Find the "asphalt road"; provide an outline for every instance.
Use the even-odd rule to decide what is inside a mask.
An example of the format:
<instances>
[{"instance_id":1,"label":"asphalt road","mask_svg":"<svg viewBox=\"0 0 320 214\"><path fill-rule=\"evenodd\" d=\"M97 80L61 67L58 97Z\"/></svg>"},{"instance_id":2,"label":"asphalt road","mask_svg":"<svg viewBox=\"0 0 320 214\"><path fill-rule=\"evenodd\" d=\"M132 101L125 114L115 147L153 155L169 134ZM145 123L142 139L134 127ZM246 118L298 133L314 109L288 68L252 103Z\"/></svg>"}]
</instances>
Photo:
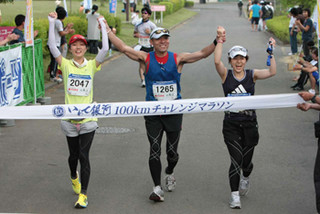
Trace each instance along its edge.
<instances>
[{"instance_id":1,"label":"asphalt road","mask_svg":"<svg viewBox=\"0 0 320 214\"><path fill-rule=\"evenodd\" d=\"M304 113L294 108L258 110L258 120L260 128L260 141L253 158L254 170L251 176L251 188L249 194L242 198L242 210L231 210L228 205L230 190L228 182L229 155L222 136L222 125L223 113L205 113L184 115L183 129L179 147L180 159L175 171L178 186L174 192L165 194L165 203L154 203L148 200L153 185L147 164L149 148L142 117L99 119L100 129L96 135L90 152L91 166L91 177L88 192L89 207L84 210L77 210L72 207L77 198L72 191L67 162L68 152L66 140L60 129L60 120L17 120L15 127L0 128L0 213L63 213L156 214L160 213L185 214L222 214L226 213L267 214L300 214L315 213L315 198L313 182L313 168L316 150L316 141L314 137L313 123L318 117L317 112L312 111ZM197 51L212 42L218 25L225 26L227 34L227 40L223 52L223 61L227 66L227 50L237 44L245 46L249 51L250 58L246 68L265 68L267 55L265 51L267 42L270 35L266 32L252 32L248 21L244 18L239 18L236 3L233 4L210 4L196 5L194 9L199 12L195 17L171 30L170 46L169 50L179 53ZM141 88L138 75L138 64L121 55L103 64L102 71L96 74L94 94L96 102L140 101L144 100L145 90ZM221 81L214 67L213 55L201 61L184 66L182 77L182 98L223 97ZM268 94L291 93L291 79L295 74L287 71L286 65L281 60L290 49L279 44L275 50L275 55L277 62L277 75L273 78L256 82L256 95ZM53 104L64 103L64 98L62 85L46 90L46 96L51 96ZM166 162L163 154L164 167Z\"/></svg>"}]
</instances>

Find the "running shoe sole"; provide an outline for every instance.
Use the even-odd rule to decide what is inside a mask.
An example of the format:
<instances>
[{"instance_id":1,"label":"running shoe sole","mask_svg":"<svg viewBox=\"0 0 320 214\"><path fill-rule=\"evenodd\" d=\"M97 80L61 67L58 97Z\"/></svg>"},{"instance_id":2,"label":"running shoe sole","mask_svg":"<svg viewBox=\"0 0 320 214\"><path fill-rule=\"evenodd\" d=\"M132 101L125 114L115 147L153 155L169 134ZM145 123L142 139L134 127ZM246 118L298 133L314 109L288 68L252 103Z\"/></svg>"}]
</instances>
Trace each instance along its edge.
<instances>
[{"instance_id":1,"label":"running shoe sole","mask_svg":"<svg viewBox=\"0 0 320 214\"><path fill-rule=\"evenodd\" d=\"M80 209L86 208L87 206L88 205L84 206L79 205L81 204L77 204L76 203L75 208Z\"/></svg>"},{"instance_id":2,"label":"running shoe sole","mask_svg":"<svg viewBox=\"0 0 320 214\"><path fill-rule=\"evenodd\" d=\"M164 201L164 197L162 197L153 192L152 192L150 196L149 195L149 199L155 202L163 202Z\"/></svg>"}]
</instances>

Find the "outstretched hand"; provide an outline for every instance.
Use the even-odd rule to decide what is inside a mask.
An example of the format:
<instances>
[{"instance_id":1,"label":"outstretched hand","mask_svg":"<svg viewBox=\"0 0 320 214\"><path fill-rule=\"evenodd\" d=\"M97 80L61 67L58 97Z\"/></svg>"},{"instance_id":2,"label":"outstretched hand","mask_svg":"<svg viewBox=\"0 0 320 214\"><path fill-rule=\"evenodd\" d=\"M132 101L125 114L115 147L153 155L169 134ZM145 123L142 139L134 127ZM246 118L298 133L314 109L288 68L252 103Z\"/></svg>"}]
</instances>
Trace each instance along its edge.
<instances>
[{"instance_id":1,"label":"outstretched hand","mask_svg":"<svg viewBox=\"0 0 320 214\"><path fill-rule=\"evenodd\" d=\"M57 19L57 13L55 12L50 12L48 16L49 21L51 19L52 20Z\"/></svg>"},{"instance_id":2,"label":"outstretched hand","mask_svg":"<svg viewBox=\"0 0 320 214\"><path fill-rule=\"evenodd\" d=\"M297 108L303 111L308 111L310 109L311 105L310 103L299 103L298 105L297 103Z\"/></svg>"},{"instance_id":3,"label":"outstretched hand","mask_svg":"<svg viewBox=\"0 0 320 214\"><path fill-rule=\"evenodd\" d=\"M217 31L217 35L216 39L217 41L221 40L219 41L225 42L226 40L226 33L224 27L220 26L218 26Z\"/></svg>"},{"instance_id":4,"label":"outstretched hand","mask_svg":"<svg viewBox=\"0 0 320 214\"><path fill-rule=\"evenodd\" d=\"M16 40L18 40L20 36L14 33L11 34L10 33L7 37L9 41Z\"/></svg>"},{"instance_id":5,"label":"outstretched hand","mask_svg":"<svg viewBox=\"0 0 320 214\"><path fill-rule=\"evenodd\" d=\"M97 19L97 20L99 24L98 23L98 28L101 29L100 19L101 20L102 20L104 24L105 24L107 29L110 28L108 25L107 21L105 20L104 16L100 15Z\"/></svg>"}]
</instances>

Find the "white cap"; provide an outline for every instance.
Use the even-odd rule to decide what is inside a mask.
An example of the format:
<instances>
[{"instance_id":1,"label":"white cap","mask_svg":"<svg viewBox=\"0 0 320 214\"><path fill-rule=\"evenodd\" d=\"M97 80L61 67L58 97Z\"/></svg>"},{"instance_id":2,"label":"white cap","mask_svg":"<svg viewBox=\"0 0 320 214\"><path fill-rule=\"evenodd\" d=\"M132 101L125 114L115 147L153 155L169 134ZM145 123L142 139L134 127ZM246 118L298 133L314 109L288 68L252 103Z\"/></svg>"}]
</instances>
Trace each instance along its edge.
<instances>
[{"instance_id":1,"label":"white cap","mask_svg":"<svg viewBox=\"0 0 320 214\"><path fill-rule=\"evenodd\" d=\"M150 37L150 39L159 39L161 37L167 35L165 36L170 36L169 31L168 29L162 28L161 29L160 27L155 29L151 32Z\"/></svg>"},{"instance_id":2,"label":"white cap","mask_svg":"<svg viewBox=\"0 0 320 214\"><path fill-rule=\"evenodd\" d=\"M244 57L246 57L248 53L247 49L241 46L233 46L228 52L228 56L232 58L232 59L238 55L240 55Z\"/></svg>"}]
</instances>

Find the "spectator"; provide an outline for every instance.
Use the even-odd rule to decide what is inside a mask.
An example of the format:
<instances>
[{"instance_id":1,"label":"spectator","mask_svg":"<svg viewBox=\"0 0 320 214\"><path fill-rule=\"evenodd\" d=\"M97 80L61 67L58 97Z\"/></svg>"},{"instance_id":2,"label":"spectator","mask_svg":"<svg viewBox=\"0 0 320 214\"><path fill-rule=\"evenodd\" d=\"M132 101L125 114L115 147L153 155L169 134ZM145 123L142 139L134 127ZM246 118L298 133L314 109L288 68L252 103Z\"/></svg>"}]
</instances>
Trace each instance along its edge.
<instances>
[{"instance_id":1,"label":"spectator","mask_svg":"<svg viewBox=\"0 0 320 214\"><path fill-rule=\"evenodd\" d=\"M304 20L305 18L303 25L301 21L302 20L296 20L295 24L299 27L302 32L303 50L305 56L310 58L311 57L310 54L309 47L308 49L307 43L312 40L313 24L312 20L310 18L311 14L310 9L306 8L307 9L303 9L303 14Z\"/></svg>"},{"instance_id":2,"label":"spectator","mask_svg":"<svg viewBox=\"0 0 320 214\"><path fill-rule=\"evenodd\" d=\"M68 34L72 34L74 33L74 29L70 28L72 27L72 24L67 26L64 30L63 25L63 23L62 23L66 16L66 10L62 7L57 7L56 9L57 17L59 18L55 19L54 31L55 35L55 43L57 48L60 49L61 45L61 37L66 35ZM50 80L61 84L62 80L59 76L59 74L57 71L57 63L51 52L50 53L51 60L48 68L48 72L50 72Z\"/></svg>"},{"instance_id":3,"label":"spectator","mask_svg":"<svg viewBox=\"0 0 320 214\"><path fill-rule=\"evenodd\" d=\"M240 1L237 3L239 11L239 17L243 16L242 15L242 10L243 4L242 0L238 0Z\"/></svg>"},{"instance_id":4,"label":"spectator","mask_svg":"<svg viewBox=\"0 0 320 214\"><path fill-rule=\"evenodd\" d=\"M317 84L319 87L319 80L318 63L318 48L314 47L311 49L311 53L312 59L309 64L309 62L304 63L301 69L303 71L308 73L311 87L308 91L313 94L317 94L316 93L315 89Z\"/></svg>"},{"instance_id":5,"label":"spectator","mask_svg":"<svg viewBox=\"0 0 320 214\"><path fill-rule=\"evenodd\" d=\"M143 51L148 53L149 52L153 51L153 47L150 43L150 34L156 27L156 25L152 22L149 19L151 15L152 11L147 7L143 8L142 8L141 12L142 16L142 21L134 27L134 37L139 38L139 44L141 47L139 50ZM144 77L145 67L143 63L140 63L139 68L139 74L141 81L141 87L145 87L145 79Z\"/></svg>"},{"instance_id":6,"label":"spectator","mask_svg":"<svg viewBox=\"0 0 320 214\"><path fill-rule=\"evenodd\" d=\"M84 13L84 8L85 10L84 5L84 4L82 1L80 4L79 13L80 15Z\"/></svg>"},{"instance_id":7,"label":"spectator","mask_svg":"<svg viewBox=\"0 0 320 214\"><path fill-rule=\"evenodd\" d=\"M310 56L307 57L302 54L300 54L300 58L297 62L298 64L294 66L293 70L301 70L300 76L299 77L297 83L294 85L290 87L294 89L292 90L304 90L304 85L306 84L309 77L308 73L302 70L301 69L303 64L307 61L308 62L310 62L312 59L312 57ZM309 50L310 50L314 47L314 43L313 41L309 41L307 44Z\"/></svg>"},{"instance_id":8,"label":"spectator","mask_svg":"<svg viewBox=\"0 0 320 214\"><path fill-rule=\"evenodd\" d=\"M296 19L296 18L298 15L298 10L295 8L291 8L289 11L289 16L290 20L289 25L289 31L290 39L291 51L288 55L296 54L297 52L297 37L298 29L295 23Z\"/></svg>"},{"instance_id":9,"label":"spectator","mask_svg":"<svg viewBox=\"0 0 320 214\"><path fill-rule=\"evenodd\" d=\"M131 19L132 21L131 22L134 26L138 24L139 23L141 23L142 19L143 18L139 18L139 12L140 14L139 10L136 10L133 14L132 12Z\"/></svg>"},{"instance_id":10,"label":"spectator","mask_svg":"<svg viewBox=\"0 0 320 214\"><path fill-rule=\"evenodd\" d=\"M120 11L125 12L126 12L126 7L127 5L126 4L127 0L122 0L124 8Z\"/></svg>"},{"instance_id":11,"label":"spectator","mask_svg":"<svg viewBox=\"0 0 320 214\"><path fill-rule=\"evenodd\" d=\"M248 21L251 21L252 17L252 13L253 13L251 9L252 5L252 2L249 0L248 4L247 5L247 11L248 17Z\"/></svg>"},{"instance_id":12,"label":"spectator","mask_svg":"<svg viewBox=\"0 0 320 214\"><path fill-rule=\"evenodd\" d=\"M134 11L136 6L134 5L136 5L135 0L129 0L130 6L130 12L133 12Z\"/></svg>"},{"instance_id":13,"label":"spectator","mask_svg":"<svg viewBox=\"0 0 320 214\"><path fill-rule=\"evenodd\" d=\"M320 121L319 121L315 123L315 135L317 139L318 137L318 144L317 151L314 168L314 183L316 199L316 205L317 213L320 213L320 126L319 128ZM310 101L313 103L306 103L308 102L297 104L297 108L303 111L307 111L310 109L314 109L320 111L320 100L319 96L317 96L311 93L307 92L300 92L299 95L306 101ZM320 119L320 114L319 117Z\"/></svg>"},{"instance_id":14,"label":"spectator","mask_svg":"<svg viewBox=\"0 0 320 214\"><path fill-rule=\"evenodd\" d=\"M150 0L142 0L142 3L143 7L148 7L150 10L151 8L150 9L151 5Z\"/></svg>"},{"instance_id":15,"label":"spectator","mask_svg":"<svg viewBox=\"0 0 320 214\"><path fill-rule=\"evenodd\" d=\"M11 32L17 35L19 35L18 39L10 41L10 44L20 43L21 42L25 42L24 37L24 33L23 33L25 22L25 16L21 14L20 14L15 17L15 20L16 28ZM37 29L35 32L34 30L34 37L36 37L38 33Z\"/></svg>"},{"instance_id":16,"label":"spectator","mask_svg":"<svg viewBox=\"0 0 320 214\"><path fill-rule=\"evenodd\" d=\"M0 46L4 46L5 45L9 42L13 40L18 40L19 39L19 35L12 33L13 34L9 34L4 40L0 41Z\"/></svg>"},{"instance_id":17,"label":"spectator","mask_svg":"<svg viewBox=\"0 0 320 214\"><path fill-rule=\"evenodd\" d=\"M260 2L262 6L261 9L262 15L261 13L262 23L263 21L262 30L266 31L265 30L267 29L266 25L266 21L272 18L273 16L273 12L271 8L267 3L268 2L262 1Z\"/></svg>"},{"instance_id":18,"label":"spectator","mask_svg":"<svg viewBox=\"0 0 320 214\"><path fill-rule=\"evenodd\" d=\"M90 14L87 14L88 23L87 32L87 37L89 44L89 53L96 54L98 53L98 42L100 39L100 30L98 27L98 23L97 19L100 15L101 14L97 13L98 9L98 6L93 4L92 11Z\"/></svg>"},{"instance_id":19,"label":"spectator","mask_svg":"<svg viewBox=\"0 0 320 214\"><path fill-rule=\"evenodd\" d=\"M251 21L252 27L252 31L257 31L258 29L259 20L261 15L261 7L258 5L258 1L256 0L253 3L253 4L250 10L251 12L252 10L252 16ZM255 28L254 26L255 24Z\"/></svg>"}]
</instances>

